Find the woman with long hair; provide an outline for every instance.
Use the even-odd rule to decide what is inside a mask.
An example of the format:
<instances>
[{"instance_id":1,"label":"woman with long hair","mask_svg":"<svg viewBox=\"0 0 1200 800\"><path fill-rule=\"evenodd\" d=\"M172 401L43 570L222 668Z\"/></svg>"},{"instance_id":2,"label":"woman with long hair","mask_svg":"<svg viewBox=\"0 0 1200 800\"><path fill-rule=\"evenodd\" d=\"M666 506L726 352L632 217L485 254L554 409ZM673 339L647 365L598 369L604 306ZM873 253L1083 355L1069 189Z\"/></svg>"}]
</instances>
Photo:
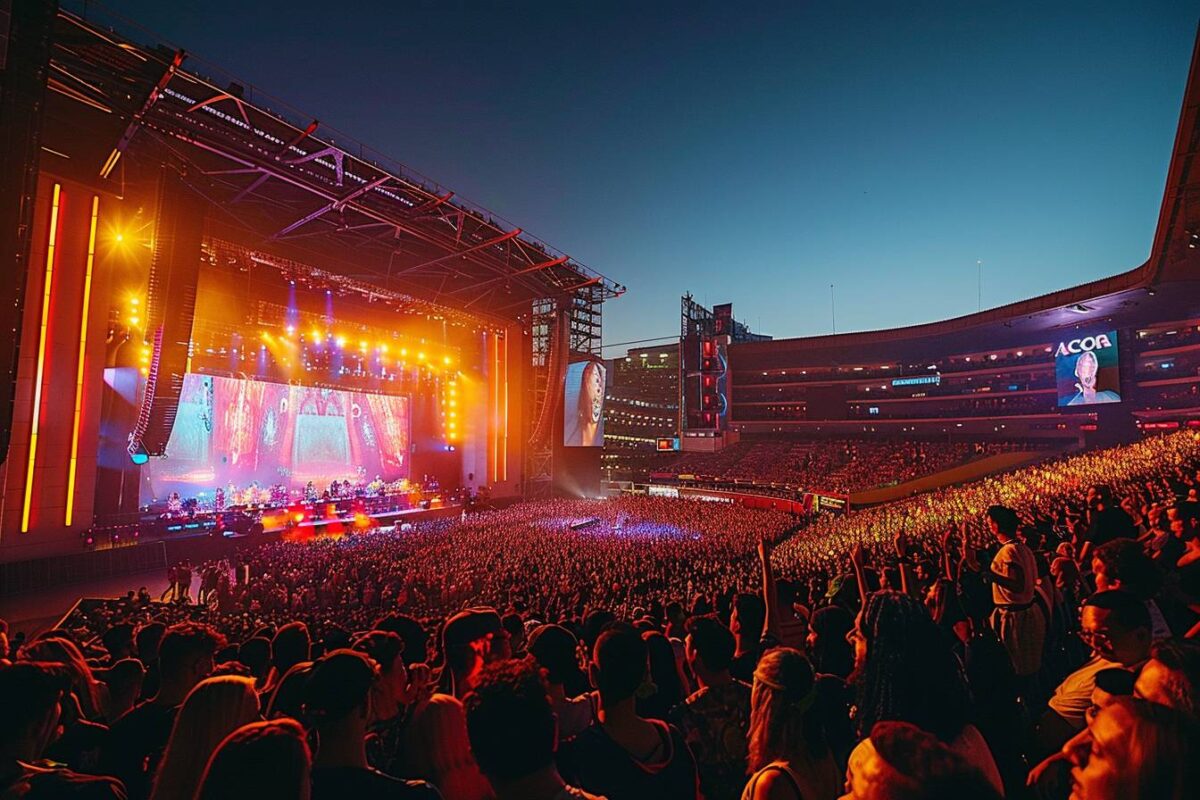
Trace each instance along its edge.
<instances>
[{"instance_id":1,"label":"woman with long hair","mask_svg":"<svg viewBox=\"0 0 1200 800\"><path fill-rule=\"evenodd\" d=\"M478 767L470 748L463 704L453 696L439 693L432 696L427 704L414 715L406 730L400 765L401 774L418 776L436 785L447 800L488 800L494 796L491 786Z\"/></svg>"},{"instance_id":2,"label":"woman with long hair","mask_svg":"<svg viewBox=\"0 0 1200 800\"><path fill-rule=\"evenodd\" d=\"M755 670L751 696L751 712L748 736L748 762L752 775L743 792L742 800L764 800L768 798L794 797L798 800L830 800L838 795L841 781L818 715L811 710L817 700L817 684L813 670L807 659L796 649L780 647L763 654Z\"/></svg>"},{"instance_id":3,"label":"woman with long hair","mask_svg":"<svg viewBox=\"0 0 1200 800\"><path fill-rule=\"evenodd\" d=\"M18 660L36 661L60 664L64 666L71 676L71 690L77 699L84 718L91 721L103 721L102 710L108 699L104 696L107 688L95 678L82 653L76 644L63 636L50 634L23 645L18 654Z\"/></svg>"},{"instance_id":4,"label":"woman with long hair","mask_svg":"<svg viewBox=\"0 0 1200 800\"><path fill-rule=\"evenodd\" d=\"M276 720L255 722L240 727L224 739L217 747L206 767L195 800L308 800L310 793L311 754L303 727L294 720L285 718Z\"/></svg>"},{"instance_id":5,"label":"woman with long hair","mask_svg":"<svg viewBox=\"0 0 1200 800\"><path fill-rule=\"evenodd\" d=\"M662 633L655 631L648 631L642 634L649 653L650 677L656 690L647 697L638 700L637 705L638 714L643 717L666 721L671 710L686 698L684 683L670 641Z\"/></svg>"},{"instance_id":6,"label":"woman with long hair","mask_svg":"<svg viewBox=\"0 0 1200 800\"><path fill-rule=\"evenodd\" d=\"M204 679L190 691L177 713L168 743L155 777L150 800L176 800L193 796L199 786L207 762L223 739L241 726L259 719L259 703L252 678L237 676L222 676Z\"/></svg>"},{"instance_id":7,"label":"woman with long hair","mask_svg":"<svg viewBox=\"0 0 1200 800\"><path fill-rule=\"evenodd\" d=\"M926 609L917 600L900 592L880 590L869 597L848 638L855 648L855 670L850 679L856 688L857 723L860 737L866 737L877 722L886 721L908 722L932 734L982 772L999 792L1004 793L999 771L988 745L977 728L970 721L972 706L969 689L948 634L937 626Z\"/></svg>"}]
</instances>

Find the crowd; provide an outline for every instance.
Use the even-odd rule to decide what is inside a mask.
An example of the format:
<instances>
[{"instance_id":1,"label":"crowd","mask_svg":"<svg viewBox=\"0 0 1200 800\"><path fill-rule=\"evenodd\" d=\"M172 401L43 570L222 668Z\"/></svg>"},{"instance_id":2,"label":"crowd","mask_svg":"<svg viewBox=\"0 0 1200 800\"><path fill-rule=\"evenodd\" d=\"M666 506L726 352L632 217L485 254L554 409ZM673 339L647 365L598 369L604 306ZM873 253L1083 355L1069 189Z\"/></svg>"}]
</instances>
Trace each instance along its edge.
<instances>
[{"instance_id":1,"label":"crowd","mask_svg":"<svg viewBox=\"0 0 1200 800\"><path fill-rule=\"evenodd\" d=\"M667 469L675 473L783 484L808 490L847 494L872 488L906 482L959 465L973 458L1033 446L995 443L937 442L877 439L866 440L844 439L816 442L768 439L743 441L715 453L689 453L672 462Z\"/></svg>"},{"instance_id":2,"label":"crowd","mask_svg":"<svg viewBox=\"0 0 1200 800\"><path fill-rule=\"evenodd\" d=\"M361 536L259 545L196 569L213 576L202 602L155 603L146 595L83 603L60 627L18 644L1 635L0 742L0 797L267 798L381 797L510 798L902 799L945 798L1188 798L1200 793L1200 606L1200 437L1188 432L1079 455L887 506L802 523L783 513L722 504L630 497L612 501L547 501Z\"/></svg>"}]
</instances>

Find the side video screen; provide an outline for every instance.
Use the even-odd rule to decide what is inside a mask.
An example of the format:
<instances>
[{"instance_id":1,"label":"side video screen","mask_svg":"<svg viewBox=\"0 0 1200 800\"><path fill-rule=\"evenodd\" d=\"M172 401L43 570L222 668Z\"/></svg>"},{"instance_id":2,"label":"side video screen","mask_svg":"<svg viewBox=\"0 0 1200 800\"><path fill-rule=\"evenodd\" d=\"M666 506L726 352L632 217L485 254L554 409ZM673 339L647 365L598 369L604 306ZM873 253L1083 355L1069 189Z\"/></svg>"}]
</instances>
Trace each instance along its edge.
<instances>
[{"instance_id":1,"label":"side video screen","mask_svg":"<svg viewBox=\"0 0 1200 800\"><path fill-rule=\"evenodd\" d=\"M1120 402L1119 357L1117 343L1117 332L1113 330L1061 341L1056 347L1055 360L1058 403L1059 408Z\"/></svg>"},{"instance_id":2,"label":"side video screen","mask_svg":"<svg viewBox=\"0 0 1200 800\"><path fill-rule=\"evenodd\" d=\"M604 427L604 405L606 382L606 371L604 365L597 361L580 361L569 365L566 373L564 395L564 424L563 445L569 447L603 447Z\"/></svg>"}]
</instances>

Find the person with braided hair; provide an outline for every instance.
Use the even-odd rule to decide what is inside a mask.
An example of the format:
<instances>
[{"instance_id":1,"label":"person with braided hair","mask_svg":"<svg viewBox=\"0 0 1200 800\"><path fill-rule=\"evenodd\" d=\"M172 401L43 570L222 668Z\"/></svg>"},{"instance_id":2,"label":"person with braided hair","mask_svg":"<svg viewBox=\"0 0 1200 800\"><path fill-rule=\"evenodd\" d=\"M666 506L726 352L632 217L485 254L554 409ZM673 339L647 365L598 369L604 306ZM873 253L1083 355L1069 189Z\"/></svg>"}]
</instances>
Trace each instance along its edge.
<instances>
[{"instance_id":1,"label":"person with braided hair","mask_svg":"<svg viewBox=\"0 0 1200 800\"><path fill-rule=\"evenodd\" d=\"M941 630L918 600L897 591L881 591L870 595L848 638L855 649L855 668L849 682L856 687L856 720L860 737L866 737L878 721L908 722L932 734L982 772L997 791L1003 795L1003 785L998 768L989 746L978 729L970 721L972 706L970 692L960 665Z\"/></svg>"},{"instance_id":2,"label":"person with braided hair","mask_svg":"<svg viewBox=\"0 0 1200 800\"><path fill-rule=\"evenodd\" d=\"M811 665L802 653L792 648L778 647L765 652L755 669L751 698L751 712L748 741L749 766L754 772L743 792L742 800L830 800L837 796L840 782L837 768L818 715L813 708L818 698L817 681Z\"/></svg>"}]
</instances>

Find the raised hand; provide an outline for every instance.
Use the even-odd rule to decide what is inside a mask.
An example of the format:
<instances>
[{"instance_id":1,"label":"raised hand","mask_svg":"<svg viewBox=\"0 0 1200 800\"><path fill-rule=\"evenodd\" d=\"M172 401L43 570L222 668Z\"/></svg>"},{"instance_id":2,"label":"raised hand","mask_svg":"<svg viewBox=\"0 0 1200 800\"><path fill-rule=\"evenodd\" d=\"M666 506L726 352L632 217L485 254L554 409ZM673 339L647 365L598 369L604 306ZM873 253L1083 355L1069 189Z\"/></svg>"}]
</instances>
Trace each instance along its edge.
<instances>
[{"instance_id":1,"label":"raised hand","mask_svg":"<svg viewBox=\"0 0 1200 800\"><path fill-rule=\"evenodd\" d=\"M770 558L772 546L769 540L764 536L758 540L756 548L759 558L764 561Z\"/></svg>"},{"instance_id":2,"label":"raised hand","mask_svg":"<svg viewBox=\"0 0 1200 800\"><path fill-rule=\"evenodd\" d=\"M866 558L865 549L861 543L856 543L852 548L850 554L852 564L857 568L861 569L865 566Z\"/></svg>"}]
</instances>

